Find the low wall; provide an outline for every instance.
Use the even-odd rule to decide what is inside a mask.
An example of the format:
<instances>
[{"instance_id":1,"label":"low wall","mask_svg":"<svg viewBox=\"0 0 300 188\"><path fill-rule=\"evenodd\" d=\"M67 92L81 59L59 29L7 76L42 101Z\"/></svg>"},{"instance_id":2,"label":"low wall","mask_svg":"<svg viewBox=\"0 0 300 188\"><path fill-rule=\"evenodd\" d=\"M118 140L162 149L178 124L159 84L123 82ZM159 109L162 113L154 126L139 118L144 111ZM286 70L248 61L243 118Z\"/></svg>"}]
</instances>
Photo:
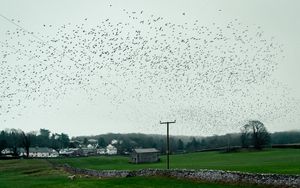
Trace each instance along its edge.
<instances>
[{"instance_id":1,"label":"low wall","mask_svg":"<svg viewBox=\"0 0 300 188\"><path fill-rule=\"evenodd\" d=\"M256 184L263 185L267 185L279 187L289 187L300 188L300 176L296 175L289 175L267 174L259 174L236 172L231 171L211 170L199 170L177 169L166 170L160 169L155 169L129 170L95 170L83 169L75 168L65 164L59 167L70 173L81 175L86 175L101 178L111 178L120 177L127 178L125 177L144 176L163 176L176 178L196 180L203 181L213 182L236 183Z\"/></svg>"}]
</instances>

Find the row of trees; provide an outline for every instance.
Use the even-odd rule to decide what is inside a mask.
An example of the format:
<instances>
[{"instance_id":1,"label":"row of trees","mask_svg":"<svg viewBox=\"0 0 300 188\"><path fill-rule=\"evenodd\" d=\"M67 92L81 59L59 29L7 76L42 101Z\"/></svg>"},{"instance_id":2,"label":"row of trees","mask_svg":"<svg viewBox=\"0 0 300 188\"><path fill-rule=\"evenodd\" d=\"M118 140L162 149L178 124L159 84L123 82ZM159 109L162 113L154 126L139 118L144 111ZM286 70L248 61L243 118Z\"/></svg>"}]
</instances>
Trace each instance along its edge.
<instances>
[{"instance_id":1,"label":"row of trees","mask_svg":"<svg viewBox=\"0 0 300 188\"><path fill-rule=\"evenodd\" d=\"M62 148L65 148L69 146L70 140L68 135L63 133L59 134L55 133L50 134L52 133L50 131L46 129L42 129L41 128L39 132L33 132L25 133L24 131L17 129L5 129L7 130L2 130L0 133L0 154L1 156L1 151L6 148L8 148L12 151L11 155L17 156L18 154L18 148L24 148L25 151L28 157L29 153L29 147L47 147L52 148L58 150Z\"/></svg>"},{"instance_id":2,"label":"row of trees","mask_svg":"<svg viewBox=\"0 0 300 188\"><path fill-rule=\"evenodd\" d=\"M229 148L233 146L241 146L248 148L252 146L260 150L263 146L268 144L270 140L270 136L262 123L258 121L251 121L244 126L241 133L229 134L220 136L200 137L191 137L175 136L171 136L170 141L170 148L171 152L175 153L186 151L190 152L195 151L211 149L220 148ZM166 150L166 139L164 135L156 135L134 134L115 134L111 133L97 136L85 137L78 137L73 139L78 140L85 145L90 144L88 140L91 139L98 140L98 147L105 147L113 140L119 140L113 145L119 150L117 151L121 154L132 151L132 149L141 147L144 148L153 147L159 149L163 154Z\"/></svg>"},{"instance_id":3,"label":"row of trees","mask_svg":"<svg viewBox=\"0 0 300 188\"><path fill-rule=\"evenodd\" d=\"M170 141L170 148L172 152L193 151L206 150L219 148L223 148L240 147L247 148L252 147L256 149L260 149L271 144L275 144L300 143L300 132L286 132L276 133L270 134L267 130L263 123L255 120L256 121L250 121L245 125L241 128L241 133L237 133L222 135L217 135L206 137L198 137L176 136L171 136ZM88 144L88 138L98 139L98 144L100 147L104 147L114 139L121 141L115 144L115 145L120 153L129 152L134 148L143 147L143 148L152 147L159 149L163 154L166 150L166 139L164 135L156 135L134 134L115 134L111 133L102 135L87 137L80 137L74 138L80 140L84 143ZM292 135L291 137L287 135Z\"/></svg>"},{"instance_id":4,"label":"row of trees","mask_svg":"<svg viewBox=\"0 0 300 188\"><path fill-rule=\"evenodd\" d=\"M4 148L9 148L13 151L13 155L17 155L17 148L23 147L28 154L29 147L49 147L58 150L62 148L71 148L85 146L89 145L89 139L93 139L98 141L98 148L104 148L113 140L117 140L117 142L113 144L118 150L119 155L127 152L131 152L133 148L146 148L153 147L159 149L163 154L166 150L166 139L165 135L154 135L138 134L134 133L130 134L115 134L111 133L102 135L85 137L75 137L70 140L67 134L61 133L62 134L52 133L46 129L41 129L37 132L24 133L23 131L14 129L8 129L0 132L0 153ZM268 132L264 125L259 121L250 121L245 125L244 125L240 133L229 134L218 136L217 135L206 137L173 136L170 139L170 146L171 152L176 153L186 151L190 152L195 151L219 148L233 148L236 146L247 148L252 147L260 149L271 144L283 144L300 143L300 132L282 132L270 134Z\"/></svg>"}]
</instances>

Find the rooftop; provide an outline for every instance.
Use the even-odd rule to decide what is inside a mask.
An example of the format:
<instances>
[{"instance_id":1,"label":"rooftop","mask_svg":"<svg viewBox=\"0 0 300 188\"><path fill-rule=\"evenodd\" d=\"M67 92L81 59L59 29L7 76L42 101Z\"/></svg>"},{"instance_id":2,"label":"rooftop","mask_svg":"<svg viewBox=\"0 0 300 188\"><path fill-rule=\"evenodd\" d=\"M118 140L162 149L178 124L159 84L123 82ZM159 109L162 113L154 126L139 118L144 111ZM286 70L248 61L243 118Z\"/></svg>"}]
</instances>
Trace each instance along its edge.
<instances>
[{"instance_id":1,"label":"rooftop","mask_svg":"<svg viewBox=\"0 0 300 188\"><path fill-rule=\"evenodd\" d=\"M159 153L160 151L154 148L144 148L142 149L134 149L134 152L139 153Z\"/></svg>"}]
</instances>

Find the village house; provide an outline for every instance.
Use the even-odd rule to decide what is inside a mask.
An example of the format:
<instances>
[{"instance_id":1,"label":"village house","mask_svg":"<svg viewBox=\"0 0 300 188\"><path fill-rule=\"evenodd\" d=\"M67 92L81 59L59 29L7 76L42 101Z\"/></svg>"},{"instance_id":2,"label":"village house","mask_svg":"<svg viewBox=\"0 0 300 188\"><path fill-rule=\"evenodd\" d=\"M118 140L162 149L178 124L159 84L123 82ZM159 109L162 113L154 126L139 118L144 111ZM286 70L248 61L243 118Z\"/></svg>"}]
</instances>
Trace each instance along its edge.
<instances>
[{"instance_id":1,"label":"village house","mask_svg":"<svg viewBox=\"0 0 300 188\"><path fill-rule=\"evenodd\" d=\"M159 160L159 150L158 150L154 148L146 148L142 149L134 149L132 153L131 152L130 161L132 163L145 163L158 162Z\"/></svg>"},{"instance_id":2,"label":"village house","mask_svg":"<svg viewBox=\"0 0 300 188\"><path fill-rule=\"evenodd\" d=\"M88 139L88 143L90 143L94 145L98 143L99 142L95 139Z\"/></svg>"},{"instance_id":3,"label":"village house","mask_svg":"<svg viewBox=\"0 0 300 188\"><path fill-rule=\"evenodd\" d=\"M6 148L2 150L1 153L1 154L5 155L14 153L13 152L12 149L8 148Z\"/></svg>"},{"instance_id":4,"label":"village house","mask_svg":"<svg viewBox=\"0 0 300 188\"><path fill-rule=\"evenodd\" d=\"M87 147L89 148L82 148L83 154L85 156L90 156L98 154L97 153L97 149L95 148L91 148Z\"/></svg>"},{"instance_id":5,"label":"village house","mask_svg":"<svg viewBox=\"0 0 300 188\"><path fill-rule=\"evenodd\" d=\"M114 146L110 144L106 147L106 153L109 155L116 155L117 153L117 148Z\"/></svg>"},{"instance_id":6,"label":"village house","mask_svg":"<svg viewBox=\"0 0 300 188\"><path fill-rule=\"evenodd\" d=\"M105 155L106 153L106 149L104 148L101 148L97 149L97 154L100 155Z\"/></svg>"},{"instance_id":7,"label":"village house","mask_svg":"<svg viewBox=\"0 0 300 188\"><path fill-rule=\"evenodd\" d=\"M45 147L30 147L29 150L29 157L36 158L43 158L54 157L58 157L59 155L59 153L55 150L51 148ZM26 153L24 149L22 148L20 148L19 151L20 156L26 156Z\"/></svg>"},{"instance_id":8,"label":"village house","mask_svg":"<svg viewBox=\"0 0 300 188\"><path fill-rule=\"evenodd\" d=\"M67 149L63 149L59 151L59 155L64 156L68 156L66 157L74 156L72 157L77 156L83 156L83 150L79 148L69 148Z\"/></svg>"}]
</instances>

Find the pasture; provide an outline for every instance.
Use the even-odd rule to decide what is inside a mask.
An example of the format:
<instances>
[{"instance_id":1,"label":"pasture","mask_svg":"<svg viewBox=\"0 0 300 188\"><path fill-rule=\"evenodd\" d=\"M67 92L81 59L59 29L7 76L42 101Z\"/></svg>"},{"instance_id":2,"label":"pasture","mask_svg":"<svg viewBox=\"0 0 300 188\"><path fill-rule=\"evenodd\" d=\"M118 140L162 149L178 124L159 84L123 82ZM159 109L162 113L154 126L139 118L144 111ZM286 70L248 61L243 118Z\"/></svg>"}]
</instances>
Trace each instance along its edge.
<instances>
[{"instance_id":1,"label":"pasture","mask_svg":"<svg viewBox=\"0 0 300 188\"><path fill-rule=\"evenodd\" d=\"M149 188L158 187L171 188L175 186L179 188L199 187L204 188L249 188L251 187L258 188L262 186L244 185L234 185L211 183L201 182L197 182L186 180L182 180L163 177L144 177L122 178L103 179L89 178L76 178L75 180L71 180L67 178L69 174L66 173L60 170L53 169L49 162L46 160L40 159L24 160L6 160L0 161L0 188L9 188L13 187L24 188L36 188L40 187L47 188L65 188L69 187L74 188L83 187L87 188L92 187L103 187L118 188L122 187L139 188Z\"/></svg>"},{"instance_id":2,"label":"pasture","mask_svg":"<svg viewBox=\"0 0 300 188\"><path fill-rule=\"evenodd\" d=\"M256 173L266 173L289 174L300 174L300 149L267 149L262 151L246 151L230 153L210 152L203 152L183 154L173 155L170 156L170 168L193 169L212 169L236 171ZM59 159L51 159L52 162L62 164L66 163L74 167L91 169L102 170L112 169L121 170L121 169L132 170L148 168L166 168L166 157L161 155L161 160L159 163L141 164L130 164L128 161L128 157L124 156L96 156L94 157L67 158Z\"/></svg>"}]
</instances>

